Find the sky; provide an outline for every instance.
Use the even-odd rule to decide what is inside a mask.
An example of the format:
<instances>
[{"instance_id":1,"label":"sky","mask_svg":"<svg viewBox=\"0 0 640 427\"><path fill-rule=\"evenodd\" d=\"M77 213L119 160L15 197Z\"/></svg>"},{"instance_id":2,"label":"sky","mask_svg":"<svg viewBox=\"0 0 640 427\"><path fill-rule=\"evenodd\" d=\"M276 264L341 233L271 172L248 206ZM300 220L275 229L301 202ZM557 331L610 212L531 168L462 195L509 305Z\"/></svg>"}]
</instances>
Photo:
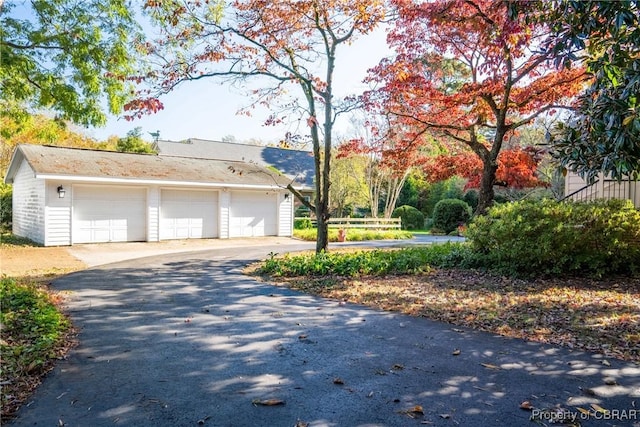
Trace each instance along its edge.
<instances>
[{"instance_id":1,"label":"sky","mask_svg":"<svg viewBox=\"0 0 640 427\"><path fill-rule=\"evenodd\" d=\"M141 127L144 139L150 141L154 139L149 133L159 131L160 139L178 141L192 138L220 140L224 137L233 136L236 142L245 142L253 140L271 143L281 141L287 131L294 131L297 123L277 126L264 126L264 122L270 113L266 108L257 108L251 117L236 114L239 109L250 104L251 100L229 85L221 85L219 81L212 79L205 79L197 81L184 83L162 98L164 109L155 114L131 121L111 115L106 126L102 128L89 128L84 132L99 140L104 140L113 135L120 137L137 127ZM390 54L385 41L386 34L382 28L357 40L353 44L340 46L337 54L335 84L334 94L338 97L353 94L359 94L368 87L361 81L365 78L368 69L378 64L382 58ZM346 136L350 127L347 117L342 117L336 124L336 131Z\"/></svg>"}]
</instances>

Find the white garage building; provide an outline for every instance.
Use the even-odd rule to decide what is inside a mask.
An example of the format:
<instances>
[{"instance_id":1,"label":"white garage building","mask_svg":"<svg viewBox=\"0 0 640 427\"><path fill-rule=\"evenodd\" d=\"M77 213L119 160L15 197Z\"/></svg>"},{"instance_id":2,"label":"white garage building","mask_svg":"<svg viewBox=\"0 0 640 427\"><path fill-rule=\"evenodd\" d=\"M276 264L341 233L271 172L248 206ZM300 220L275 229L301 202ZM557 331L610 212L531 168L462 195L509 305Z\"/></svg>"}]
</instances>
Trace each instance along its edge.
<instances>
[{"instance_id":1,"label":"white garage building","mask_svg":"<svg viewBox=\"0 0 640 427\"><path fill-rule=\"evenodd\" d=\"M271 236L291 236L293 228L293 198L285 188L290 180L256 164L232 161L125 153L34 145L19 145L14 153L4 182L13 184L13 233L47 246L105 242L146 241L198 238L221 238Z\"/></svg>"}]
</instances>

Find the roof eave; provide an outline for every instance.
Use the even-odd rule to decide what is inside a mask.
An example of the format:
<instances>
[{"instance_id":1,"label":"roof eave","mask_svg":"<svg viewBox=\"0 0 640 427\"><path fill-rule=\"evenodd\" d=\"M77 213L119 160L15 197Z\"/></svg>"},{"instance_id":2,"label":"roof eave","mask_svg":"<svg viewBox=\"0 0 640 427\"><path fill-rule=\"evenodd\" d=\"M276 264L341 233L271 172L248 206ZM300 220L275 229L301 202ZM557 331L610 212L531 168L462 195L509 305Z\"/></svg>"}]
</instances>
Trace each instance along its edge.
<instances>
[{"instance_id":1,"label":"roof eave","mask_svg":"<svg viewBox=\"0 0 640 427\"><path fill-rule=\"evenodd\" d=\"M15 148L11 158L7 172L4 178L4 183L9 184L13 184L15 176L20 166L25 159L24 154L20 148L20 145L15 147Z\"/></svg>"},{"instance_id":2,"label":"roof eave","mask_svg":"<svg viewBox=\"0 0 640 427\"><path fill-rule=\"evenodd\" d=\"M189 181L159 179L157 180L149 179L127 178L105 177L81 176L71 175L38 173L35 178L51 180L62 180L77 183L123 184L149 185L172 186L186 186L195 187L218 188L257 189L255 190L285 190L276 184L243 184L235 183L213 182Z\"/></svg>"}]
</instances>

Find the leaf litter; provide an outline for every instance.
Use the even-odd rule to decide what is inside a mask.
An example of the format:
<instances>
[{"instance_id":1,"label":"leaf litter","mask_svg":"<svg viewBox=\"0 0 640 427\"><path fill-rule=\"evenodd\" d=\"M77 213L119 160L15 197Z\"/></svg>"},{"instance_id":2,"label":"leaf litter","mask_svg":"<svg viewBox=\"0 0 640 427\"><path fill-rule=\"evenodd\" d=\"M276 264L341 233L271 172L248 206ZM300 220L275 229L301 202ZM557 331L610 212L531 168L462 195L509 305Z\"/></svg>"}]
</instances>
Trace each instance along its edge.
<instances>
[{"instance_id":1,"label":"leaf litter","mask_svg":"<svg viewBox=\"0 0 640 427\"><path fill-rule=\"evenodd\" d=\"M288 286L311 293L343 301L368 305L390 311L395 311L507 336L597 353L625 360L640 362L640 277L616 277L599 279L579 278L556 278L527 280L502 277L478 271L455 269L435 269L424 274L399 276L347 278L333 277L330 286L326 286L327 279L295 278L288 280Z\"/></svg>"}]
</instances>

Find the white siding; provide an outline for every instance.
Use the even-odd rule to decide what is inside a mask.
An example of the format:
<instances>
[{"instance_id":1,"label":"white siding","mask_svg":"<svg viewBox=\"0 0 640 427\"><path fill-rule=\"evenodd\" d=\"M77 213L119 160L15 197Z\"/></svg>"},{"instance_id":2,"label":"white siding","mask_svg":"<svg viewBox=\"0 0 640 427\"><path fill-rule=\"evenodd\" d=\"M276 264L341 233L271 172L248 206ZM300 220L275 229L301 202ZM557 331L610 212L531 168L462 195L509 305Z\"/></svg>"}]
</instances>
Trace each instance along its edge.
<instances>
[{"instance_id":1,"label":"white siding","mask_svg":"<svg viewBox=\"0 0 640 427\"><path fill-rule=\"evenodd\" d=\"M45 232L45 246L58 246L71 244L71 202L72 198L71 185L67 183L52 181L48 181L46 187ZM65 197L60 199L57 189L61 184L65 190Z\"/></svg>"},{"instance_id":2,"label":"white siding","mask_svg":"<svg viewBox=\"0 0 640 427\"><path fill-rule=\"evenodd\" d=\"M278 236L291 236L293 231L293 195L287 193L278 196L280 199L278 217Z\"/></svg>"},{"instance_id":3,"label":"white siding","mask_svg":"<svg viewBox=\"0 0 640 427\"><path fill-rule=\"evenodd\" d=\"M225 190L219 193L219 214L218 218L219 228L219 238L229 238L230 236L229 230L230 214L230 205L231 201L230 192Z\"/></svg>"},{"instance_id":4,"label":"white siding","mask_svg":"<svg viewBox=\"0 0 640 427\"><path fill-rule=\"evenodd\" d=\"M24 160L14 178L12 202L13 216L13 234L30 239L41 244L45 244L45 184L44 180L36 179L34 172Z\"/></svg>"},{"instance_id":5,"label":"white siding","mask_svg":"<svg viewBox=\"0 0 640 427\"><path fill-rule=\"evenodd\" d=\"M160 213L160 189L156 186L148 188L147 197L147 240L151 242L155 242L159 241Z\"/></svg>"}]
</instances>

